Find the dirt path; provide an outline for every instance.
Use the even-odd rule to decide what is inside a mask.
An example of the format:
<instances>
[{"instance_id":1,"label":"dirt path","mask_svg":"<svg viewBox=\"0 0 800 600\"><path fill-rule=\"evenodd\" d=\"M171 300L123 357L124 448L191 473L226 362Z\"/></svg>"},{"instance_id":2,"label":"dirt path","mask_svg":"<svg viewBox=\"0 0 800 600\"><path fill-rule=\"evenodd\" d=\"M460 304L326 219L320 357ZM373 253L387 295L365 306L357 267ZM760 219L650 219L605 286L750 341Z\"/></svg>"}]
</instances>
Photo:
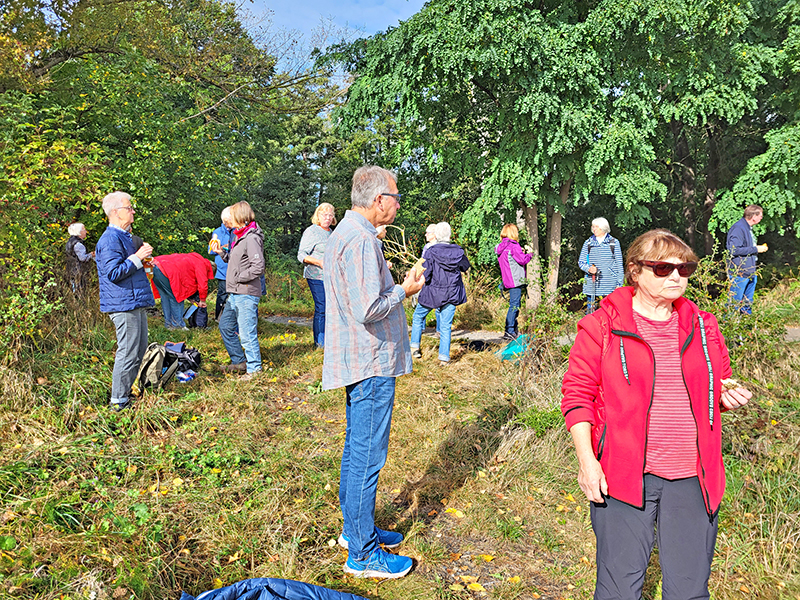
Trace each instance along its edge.
<instances>
[{"instance_id":1,"label":"dirt path","mask_svg":"<svg viewBox=\"0 0 800 600\"><path fill-rule=\"evenodd\" d=\"M502 338L503 332L481 330L473 331L462 329L452 329L452 340L464 340L472 342L501 345L507 341ZM295 325L303 327L312 327L312 319L306 317L290 316L269 316L264 319L271 323L285 325ZM800 342L800 327L786 327L785 342ZM570 346L574 342L575 334L572 333L556 338L557 342L563 346ZM435 329L429 326L425 331L424 335L431 337L435 336Z\"/></svg>"}]
</instances>

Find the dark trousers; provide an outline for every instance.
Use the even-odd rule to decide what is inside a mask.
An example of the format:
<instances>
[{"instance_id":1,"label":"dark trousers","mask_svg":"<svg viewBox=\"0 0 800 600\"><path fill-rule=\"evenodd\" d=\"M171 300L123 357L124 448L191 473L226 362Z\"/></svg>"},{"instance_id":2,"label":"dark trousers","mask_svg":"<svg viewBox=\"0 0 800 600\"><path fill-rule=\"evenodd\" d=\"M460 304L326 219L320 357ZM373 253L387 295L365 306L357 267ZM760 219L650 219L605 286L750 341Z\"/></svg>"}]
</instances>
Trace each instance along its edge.
<instances>
[{"instance_id":1,"label":"dark trousers","mask_svg":"<svg viewBox=\"0 0 800 600\"><path fill-rule=\"evenodd\" d=\"M509 307L506 318L505 328L505 332L511 334L518 334L517 318L521 305L522 292L523 286L513 287L508 289L510 298Z\"/></svg>"},{"instance_id":2,"label":"dark trousers","mask_svg":"<svg viewBox=\"0 0 800 600\"><path fill-rule=\"evenodd\" d=\"M325 292L323 280L313 279L307 279L314 303L313 328L313 336L314 342L317 347L324 347L325 315L326 306L325 299Z\"/></svg>"},{"instance_id":3,"label":"dark trousers","mask_svg":"<svg viewBox=\"0 0 800 600\"><path fill-rule=\"evenodd\" d=\"M228 296L226 289L226 283L224 279L217 279L217 295L215 305L215 319L218 323L224 307Z\"/></svg>"},{"instance_id":4,"label":"dark trousers","mask_svg":"<svg viewBox=\"0 0 800 600\"><path fill-rule=\"evenodd\" d=\"M717 532L717 516L711 521L706 511L699 482L696 477L669 481L648 473L644 475L645 504L642 510L611 498L601 505L592 502L591 509L592 526L597 539L597 579L594 600L639 600L642 596L645 573L655 541L657 541L662 575L662 600L688 600L709 598L708 586Z\"/></svg>"}]
</instances>

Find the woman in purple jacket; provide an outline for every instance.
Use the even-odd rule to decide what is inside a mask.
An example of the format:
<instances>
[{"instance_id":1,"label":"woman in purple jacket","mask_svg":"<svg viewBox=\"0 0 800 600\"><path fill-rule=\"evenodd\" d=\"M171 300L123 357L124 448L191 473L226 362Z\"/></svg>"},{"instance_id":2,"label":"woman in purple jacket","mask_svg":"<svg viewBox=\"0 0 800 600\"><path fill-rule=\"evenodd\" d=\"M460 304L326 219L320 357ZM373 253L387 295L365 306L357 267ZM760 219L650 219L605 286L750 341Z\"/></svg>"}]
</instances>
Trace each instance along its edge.
<instances>
[{"instance_id":1,"label":"woman in purple jacket","mask_svg":"<svg viewBox=\"0 0 800 600\"><path fill-rule=\"evenodd\" d=\"M471 266L463 249L458 245L450 242L451 228L447 222L441 222L436 225L434 229L436 243L427 247L424 252L425 260L425 284L419 294L418 304L412 318L411 346L413 358L421 358L420 344L422 332L425 326L425 320L430 311L435 309L440 337L438 357L441 364L447 364L450 360L450 352L451 332L456 306L466 302L466 293L461 274L467 271Z\"/></svg>"},{"instance_id":2,"label":"woman in purple jacket","mask_svg":"<svg viewBox=\"0 0 800 600\"><path fill-rule=\"evenodd\" d=\"M502 241L495 248L499 263L504 288L508 290L510 295L510 305L506 316L505 331L503 337L507 339L514 339L518 336L517 319L521 303L522 289L525 284L526 271L525 266L531 260L532 254L524 253L519 243L519 232L516 224L506 224L501 231Z\"/></svg>"}]
</instances>

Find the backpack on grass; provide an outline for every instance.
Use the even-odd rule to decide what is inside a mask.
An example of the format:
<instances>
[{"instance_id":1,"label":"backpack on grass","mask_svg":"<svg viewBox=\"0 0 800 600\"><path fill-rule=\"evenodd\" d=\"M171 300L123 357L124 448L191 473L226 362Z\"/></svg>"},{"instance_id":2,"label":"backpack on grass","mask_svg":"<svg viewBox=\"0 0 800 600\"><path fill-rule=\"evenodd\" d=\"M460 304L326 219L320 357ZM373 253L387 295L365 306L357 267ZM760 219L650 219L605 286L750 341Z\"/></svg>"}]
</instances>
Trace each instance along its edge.
<instances>
[{"instance_id":1,"label":"backpack on grass","mask_svg":"<svg viewBox=\"0 0 800 600\"><path fill-rule=\"evenodd\" d=\"M154 391L160 389L166 386L175 374L179 367L179 362L175 360L164 369L167 352L165 346L154 342L149 345L146 351L132 387L132 393L138 396L148 387L153 387Z\"/></svg>"}]
</instances>

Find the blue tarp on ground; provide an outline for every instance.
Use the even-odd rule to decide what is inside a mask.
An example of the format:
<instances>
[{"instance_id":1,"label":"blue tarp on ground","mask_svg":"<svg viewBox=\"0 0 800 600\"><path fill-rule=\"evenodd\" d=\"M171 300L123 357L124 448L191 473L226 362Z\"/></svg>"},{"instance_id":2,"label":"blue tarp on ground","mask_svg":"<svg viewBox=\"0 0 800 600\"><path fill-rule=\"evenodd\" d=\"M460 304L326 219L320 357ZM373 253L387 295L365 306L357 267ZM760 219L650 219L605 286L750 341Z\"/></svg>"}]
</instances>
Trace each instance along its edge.
<instances>
[{"instance_id":1,"label":"blue tarp on ground","mask_svg":"<svg viewBox=\"0 0 800 600\"><path fill-rule=\"evenodd\" d=\"M501 360L518 360L523 356L529 345L529 336L525 334L518 337L518 338L510 342L504 347L497 351L496 354Z\"/></svg>"},{"instance_id":2,"label":"blue tarp on ground","mask_svg":"<svg viewBox=\"0 0 800 600\"><path fill-rule=\"evenodd\" d=\"M348 593L339 592L318 586L291 580L267 578L255 578L241 581L226 587L205 592L196 597L183 592L180 600L366 600L365 598Z\"/></svg>"}]
</instances>

